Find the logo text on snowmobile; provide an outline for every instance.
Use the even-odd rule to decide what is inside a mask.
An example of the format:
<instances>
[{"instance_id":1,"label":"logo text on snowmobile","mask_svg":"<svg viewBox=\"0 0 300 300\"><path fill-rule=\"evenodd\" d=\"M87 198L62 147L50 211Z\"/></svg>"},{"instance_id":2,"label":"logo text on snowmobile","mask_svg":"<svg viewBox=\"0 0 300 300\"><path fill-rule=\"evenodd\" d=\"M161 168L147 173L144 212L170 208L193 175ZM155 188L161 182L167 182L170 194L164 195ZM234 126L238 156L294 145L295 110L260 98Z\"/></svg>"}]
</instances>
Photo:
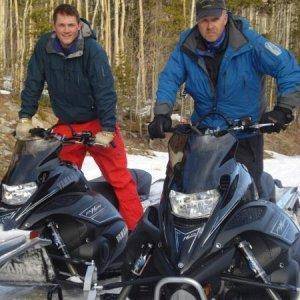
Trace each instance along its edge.
<instances>
[{"instance_id":1,"label":"logo text on snowmobile","mask_svg":"<svg viewBox=\"0 0 300 300\"><path fill-rule=\"evenodd\" d=\"M120 232L120 233L116 235L116 240L119 242L127 235L128 231L127 227L124 227Z\"/></svg>"},{"instance_id":2,"label":"logo text on snowmobile","mask_svg":"<svg viewBox=\"0 0 300 300\"><path fill-rule=\"evenodd\" d=\"M80 215L85 217L93 219L94 217L104 209L100 203L97 203L93 205L81 212Z\"/></svg>"}]
</instances>

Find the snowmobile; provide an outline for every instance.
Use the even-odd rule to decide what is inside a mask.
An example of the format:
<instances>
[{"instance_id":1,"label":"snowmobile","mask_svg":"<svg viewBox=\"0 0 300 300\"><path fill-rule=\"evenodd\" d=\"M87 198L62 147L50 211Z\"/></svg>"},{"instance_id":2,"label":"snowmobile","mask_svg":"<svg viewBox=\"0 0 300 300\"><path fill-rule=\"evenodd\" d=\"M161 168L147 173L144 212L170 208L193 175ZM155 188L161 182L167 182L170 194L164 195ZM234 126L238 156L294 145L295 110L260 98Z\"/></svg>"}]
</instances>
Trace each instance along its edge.
<instances>
[{"instance_id":1,"label":"snowmobile","mask_svg":"<svg viewBox=\"0 0 300 300\"><path fill-rule=\"evenodd\" d=\"M261 127L273 124L251 124L248 120L233 124L228 123L227 128L212 130L202 127L186 124L176 126L169 142L169 159L160 204L149 207L133 233L129 238L126 248L123 275L124 287L118 299L143 297L145 299L300 299L300 237L299 216L299 193L297 188L284 188L267 173L262 176L263 195L259 198L254 182L245 166L235 160L235 153L238 145L236 133L257 133Z\"/></svg>"},{"instance_id":2,"label":"snowmobile","mask_svg":"<svg viewBox=\"0 0 300 300\"><path fill-rule=\"evenodd\" d=\"M73 143L94 144L94 138L90 132L83 132L70 138L57 135L53 131L38 128L31 130L32 139L25 140L17 140L10 165L1 183L0 222L5 230L17 229L35 231L39 237L52 241L51 245L45 247L47 256L49 256L55 272L55 277L81 284L87 266L93 262L97 266L98 276L102 276L106 272L120 272L120 263L117 259L122 254L127 241L128 231L125 223L117 209L118 204L112 187L101 177L88 182L82 172L75 166L59 159L59 152L63 144ZM141 199L146 199L151 183L151 174L141 170L131 170L132 175L137 184ZM0 279L4 272L1 268Z\"/></svg>"}]
</instances>

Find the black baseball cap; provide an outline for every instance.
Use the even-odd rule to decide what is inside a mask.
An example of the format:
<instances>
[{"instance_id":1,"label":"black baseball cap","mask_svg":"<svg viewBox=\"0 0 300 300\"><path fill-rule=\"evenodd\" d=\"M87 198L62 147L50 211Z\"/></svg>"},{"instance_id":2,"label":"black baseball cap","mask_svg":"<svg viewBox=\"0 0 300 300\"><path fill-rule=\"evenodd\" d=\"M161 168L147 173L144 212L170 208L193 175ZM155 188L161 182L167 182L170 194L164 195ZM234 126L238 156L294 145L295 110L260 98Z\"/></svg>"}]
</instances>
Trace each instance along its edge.
<instances>
[{"instance_id":1,"label":"black baseball cap","mask_svg":"<svg viewBox=\"0 0 300 300\"><path fill-rule=\"evenodd\" d=\"M196 20L197 24L203 17L213 16L214 17L220 17L222 13L223 10L226 10L226 5L224 0L198 0L196 3Z\"/></svg>"}]
</instances>

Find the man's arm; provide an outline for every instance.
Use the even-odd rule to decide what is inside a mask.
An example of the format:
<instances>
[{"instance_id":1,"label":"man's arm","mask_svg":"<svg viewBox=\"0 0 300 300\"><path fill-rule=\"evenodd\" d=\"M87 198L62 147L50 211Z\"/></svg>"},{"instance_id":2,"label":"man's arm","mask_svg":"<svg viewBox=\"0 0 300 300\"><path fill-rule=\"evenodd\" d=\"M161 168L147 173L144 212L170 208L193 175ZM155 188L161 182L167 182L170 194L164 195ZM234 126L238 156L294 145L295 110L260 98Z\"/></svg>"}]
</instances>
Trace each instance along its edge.
<instances>
[{"instance_id":1,"label":"man's arm","mask_svg":"<svg viewBox=\"0 0 300 300\"><path fill-rule=\"evenodd\" d=\"M116 109L117 97L114 85L114 81L108 59L106 54L102 47L97 43L95 42L92 46L91 56L88 63L88 75L91 87L92 87L92 93L95 103L98 115L103 131L114 132L116 123Z\"/></svg>"},{"instance_id":2,"label":"man's arm","mask_svg":"<svg viewBox=\"0 0 300 300\"><path fill-rule=\"evenodd\" d=\"M160 75L159 78L157 93L157 99L156 104L153 112L157 115L171 114L174 104L176 100L176 95L180 86L182 85L186 78L186 72L184 63L183 58L183 54L180 48L179 42L170 56L168 61L166 65Z\"/></svg>"},{"instance_id":3,"label":"man's arm","mask_svg":"<svg viewBox=\"0 0 300 300\"><path fill-rule=\"evenodd\" d=\"M278 92L277 95L277 106L291 110L300 106L300 68L294 56L290 52L283 48L272 43L260 35L256 41L254 48L254 53L253 62L258 72L272 76L276 79Z\"/></svg>"},{"instance_id":4,"label":"man's arm","mask_svg":"<svg viewBox=\"0 0 300 300\"><path fill-rule=\"evenodd\" d=\"M154 107L154 118L148 127L149 135L151 139L158 138L165 138L165 133L171 129L172 123L171 116L174 104L176 100L176 95L179 88L181 84L185 81L186 77L186 72L184 63L183 58L183 54L180 49L180 41L176 46L174 50L171 54L167 63L160 75L159 78L157 93L157 98L156 103Z\"/></svg>"},{"instance_id":5,"label":"man's arm","mask_svg":"<svg viewBox=\"0 0 300 300\"><path fill-rule=\"evenodd\" d=\"M19 112L19 118L30 118L37 112L38 106L38 102L41 96L44 87L45 79L44 66L44 62L42 58L42 49L40 41L39 41L36 46L32 55L29 61L27 71L27 76L25 82L23 91L21 93L21 109Z\"/></svg>"}]
</instances>

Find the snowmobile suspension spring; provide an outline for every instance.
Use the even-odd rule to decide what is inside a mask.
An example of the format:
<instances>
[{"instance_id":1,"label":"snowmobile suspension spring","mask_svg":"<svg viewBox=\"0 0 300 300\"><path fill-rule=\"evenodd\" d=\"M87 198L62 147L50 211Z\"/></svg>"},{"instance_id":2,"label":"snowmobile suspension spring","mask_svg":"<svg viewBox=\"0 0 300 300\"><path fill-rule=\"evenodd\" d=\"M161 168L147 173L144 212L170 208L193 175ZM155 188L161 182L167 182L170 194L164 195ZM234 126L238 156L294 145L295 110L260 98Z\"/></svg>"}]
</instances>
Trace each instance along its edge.
<instances>
[{"instance_id":1,"label":"snowmobile suspension spring","mask_svg":"<svg viewBox=\"0 0 300 300\"><path fill-rule=\"evenodd\" d=\"M48 227L51 229L54 242L58 248L59 249L62 251L63 255L66 259L71 259L66 246L59 232L58 232L56 223L52 222L48 222ZM78 274L75 268L71 263L67 262L67 266L72 276L78 276Z\"/></svg>"},{"instance_id":2,"label":"snowmobile suspension spring","mask_svg":"<svg viewBox=\"0 0 300 300\"><path fill-rule=\"evenodd\" d=\"M249 242L245 241L243 241L238 244L238 247L242 252L246 258L251 269L255 274L256 277L261 279L264 283L269 284L270 284L270 282L266 273L256 258L251 250L252 248ZM266 289L268 293L273 300L281 300L280 294L279 296L277 292L276 292L269 288Z\"/></svg>"}]
</instances>

